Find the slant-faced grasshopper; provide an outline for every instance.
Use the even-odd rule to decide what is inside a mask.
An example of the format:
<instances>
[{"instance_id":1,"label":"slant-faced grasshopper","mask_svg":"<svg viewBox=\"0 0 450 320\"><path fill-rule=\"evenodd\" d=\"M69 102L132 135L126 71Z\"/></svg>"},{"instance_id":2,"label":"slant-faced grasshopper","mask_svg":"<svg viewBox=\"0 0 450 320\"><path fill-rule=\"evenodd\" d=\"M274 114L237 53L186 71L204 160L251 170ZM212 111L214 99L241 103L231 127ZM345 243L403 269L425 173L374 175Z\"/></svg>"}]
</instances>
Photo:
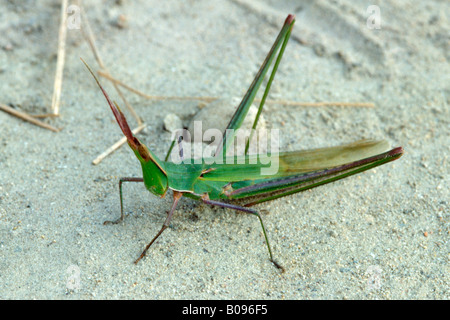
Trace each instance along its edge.
<instances>
[{"instance_id":1,"label":"slant-faced grasshopper","mask_svg":"<svg viewBox=\"0 0 450 320\"><path fill-rule=\"evenodd\" d=\"M119 182L121 217L112 223L120 222L124 219L122 193L122 182L143 182L148 190L157 196L164 197L169 189L173 191L173 204L160 230L146 247L135 263L142 259L149 248L168 226L178 202L183 196L201 201L206 204L232 209L255 215L260 222L271 261L278 268L283 269L274 259L262 218L258 211L250 207L256 204L289 195L344 178L397 159L403 155L403 149L399 147L390 150L387 141L363 140L341 146L302 151L286 152L279 153L277 159L278 171L274 174L261 174L268 164L263 164L256 155L235 156L229 161L213 161L209 158L203 158L195 163L185 161L178 163L162 161L133 135L125 118L118 105L112 102L92 71L86 64L104 95L128 143L142 166L143 178L122 178ZM290 36L295 20L294 15L289 15L260 69L228 125L227 130L215 154L216 159L230 159L226 152L235 136L235 132L241 125L270 66L275 58L274 66L264 92L253 126L255 128L275 74ZM229 200L240 200L237 204ZM182 152L180 147L180 157Z\"/></svg>"}]
</instances>

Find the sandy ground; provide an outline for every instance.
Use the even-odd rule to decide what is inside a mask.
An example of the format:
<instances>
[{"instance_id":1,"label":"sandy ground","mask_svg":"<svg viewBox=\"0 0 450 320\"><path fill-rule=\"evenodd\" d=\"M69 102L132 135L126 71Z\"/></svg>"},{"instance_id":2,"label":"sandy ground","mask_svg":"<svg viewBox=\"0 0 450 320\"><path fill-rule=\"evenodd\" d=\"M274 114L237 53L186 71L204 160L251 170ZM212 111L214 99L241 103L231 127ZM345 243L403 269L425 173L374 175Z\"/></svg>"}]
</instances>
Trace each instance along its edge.
<instances>
[{"instance_id":1,"label":"sandy ground","mask_svg":"<svg viewBox=\"0 0 450 320\"><path fill-rule=\"evenodd\" d=\"M297 21L269 98L309 102L338 101L376 103L376 108L267 106L265 113L268 128L280 128L284 151L337 145L365 138L385 138L394 146L404 146L405 154L400 160L339 182L257 206L262 211L276 259L287 269L283 275L270 263L257 218L207 206L187 199L181 201L170 227L138 265L132 263L159 229L171 204L171 195L162 200L148 193L140 183L124 186L126 218L122 225L104 226L102 221L119 217L118 177L141 175L139 164L126 145L95 167L91 160L122 136L95 83L79 60L79 56L98 67L79 29L68 30L68 36L60 118L44 121L63 129L56 134L0 112L0 299L448 299L450 294L449 249L449 122L450 72L449 61L450 7L448 1L374 1L381 13L380 29L367 28L367 1L254 1L246 0L202 1L87 1L86 9L103 60L115 77L149 94L159 95L228 97L243 95L276 36L288 12L297 15ZM0 2L0 102L33 114L46 113L50 107L55 67L60 4L56 1L42 1L41 7L25 1L16 6L10 1ZM169 113L177 113L187 126L201 104L197 101L149 101L129 92L124 93L148 126L139 137L162 158L170 143L170 134L163 129L163 118ZM106 89L120 102L111 84L103 79Z\"/></svg>"}]
</instances>

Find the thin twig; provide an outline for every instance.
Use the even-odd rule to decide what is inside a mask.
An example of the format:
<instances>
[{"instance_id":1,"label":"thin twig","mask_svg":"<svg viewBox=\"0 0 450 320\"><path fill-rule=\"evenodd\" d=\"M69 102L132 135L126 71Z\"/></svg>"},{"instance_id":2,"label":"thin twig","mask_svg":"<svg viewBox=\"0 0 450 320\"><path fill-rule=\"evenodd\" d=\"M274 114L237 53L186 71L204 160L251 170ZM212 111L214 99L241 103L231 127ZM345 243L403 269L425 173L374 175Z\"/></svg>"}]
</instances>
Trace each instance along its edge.
<instances>
[{"instance_id":1,"label":"thin twig","mask_svg":"<svg viewBox=\"0 0 450 320\"><path fill-rule=\"evenodd\" d=\"M59 114L60 101L62 86L63 73L65 58L66 37L67 31L66 20L67 22L67 12L68 0L62 0L61 5L61 21L59 31L58 48L56 69L55 76L54 87L51 106L53 114L58 116Z\"/></svg>"},{"instance_id":2,"label":"thin twig","mask_svg":"<svg viewBox=\"0 0 450 320\"><path fill-rule=\"evenodd\" d=\"M115 78L108 73L100 70L98 74L116 84L121 86L126 89L138 95L150 100L195 100L207 102L211 102L220 98L207 96L202 97L196 96L189 96L185 97L175 96L163 96L149 95L142 92L127 85L121 81ZM348 102L301 102L286 100L270 100L270 99L265 102L267 104L278 104L288 106L320 107L334 106L353 107L363 107L372 108L376 106L372 103L354 102L356 103ZM255 99L254 102L260 102L262 99Z\"/></svg>"},{"instance_id":3,"label":"thin twig","mask_svg":"<svg viewBox=\"0 0 450 320\"><path fill-rule=\"evenodd\" d=\"M4 104L0 103L0 110L2 110L8 113L21 119L29 122L46 129L56 132L60 131L60 129L54 127L41 121L40 121L25 113L12 108Z\"/></svg>"},{"instance_id":4,"label":"thin twig","mask_svg":"<svg viewBox=\"0 0 450 320\"><path fill-rule=\"evenodd\" d=\"M110 154L116 150L126 142L126 137L124 136L110 147L98 156L92 163L95 165L97 165L99 163ZM142 124L132 130L133 134L135 134L135 135L145 128L145 124Z\"/></svg>"},{"instance_id":5,"label":"thin twig","mask_svg":"<svg viewBox=\"0 0 450 320\"><path fill-rule=\"evenodd\" d=\"M92 51L97 62L102 69L106 69L106 68L100 56L96 46L95 43L95 39L86 14L84 11L83 5L82 7L80 3L81 12L81 16L83 20L82 28L83 34L89 45Z\"/></svg>"},{"instance_id":6,"label":"thin twig","mask_svg":"<svg viewBox=\"0 0 450 320\"><path fill-rule=\"evenodd\" d=\"M292 106L315 107L327 107L331 106L348 107L357 107L372 108L376 107L374 103L366 102L301 102L285 100L266 100L266 104L278 104L288 106ZM259 103L260 99L256 99L254 101Z\"/></svg>"},{"instance_id":7,"label":"thin twig","mask_svg":"<svg viewBox=\"0 0 450 320\"><path fill-rule=\"evenodd\" d=\"M99 70L98 73L101 76L107 79L116 84L121 86L126 89L138 95L150 100L197 100L207 102L211 102L218 99L217 97L207 97L209 96L201 97L190 97L168 96L161 96L149 95L142 92L127 85L121 81L115 78L111 75L108 73L101 70Z\"/></svg>"},{"instance_id":8,"label":"thin twig","mask_svg":"<svg viewBox=\"0 0 450 320\"><path fill-rule=\"evenodd\" d=\"M84 20L83 23L83 32L84 36L88 43L93 53L96 60L101 68L105 74L110 74L103 62L100 56L97 48L95 42L95 38L89 23L87 16L81 7L82 12L82 16ZM142 119L138 116L134 109L128 102L115 82L113 82L113 85L116 90L126 106L139 125L142 125L143 123Z\"/></svg>"},{"instance_id":9,"label":"thin twig","mask_svg":"<svg viewBox=\"0 0 450 320\"><path fill-rule=\"evenodd\" d=\"M43 114L30 114L30 116L37 119L40 118L55 118L60 116L58 115L56 115L51 113L49 114L50 113L47 113Z\"/></svg>"}]
</instances>

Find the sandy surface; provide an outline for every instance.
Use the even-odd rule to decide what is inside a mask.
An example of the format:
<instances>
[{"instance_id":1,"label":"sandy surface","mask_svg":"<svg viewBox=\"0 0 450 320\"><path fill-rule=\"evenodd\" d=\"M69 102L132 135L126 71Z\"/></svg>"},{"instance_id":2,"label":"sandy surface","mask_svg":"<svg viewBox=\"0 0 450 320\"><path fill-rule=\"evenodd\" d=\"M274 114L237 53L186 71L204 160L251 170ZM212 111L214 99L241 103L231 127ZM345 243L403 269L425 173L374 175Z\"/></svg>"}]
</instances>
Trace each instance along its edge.
<instances>
[{"instance_id":1,"label":"sandy surface","mask_svg":"<svg viewBox=\"0 0 450 320\"><path fill-rule=\"evenodd\" d=\"M281 129L283 150L291 150L336 145L364 138L385 138L394 146L403 146L406 154L399 160L348 179L258 206L268 212L263 216L277 260L287 269L283 275L270 263L259 223L252 217L182 199L171 225L138 266L131 263L160 228L171 201L171 195L162 200L148 193L141 184L129 184L124 187L126 218L122 225L104 226L102 221L119 217L118 176L141 176L139 164L127 146L122 148L95 167L91 160L122 136L97 87L78 58L83 56L94 68L98 67L79 29L68 30L68 36L60 118L44 120L63 130L56 134L0 112L0 298L15 299L345 299L448 299L450 294L449 249L449 74L449 3L445 1L379 1L382 29L368 29L366 1L262 1L222 1L120 1L89 1L86 8L103 61L117 78L149 94L160 95L229 97L243 95L289 12L297 15L297 21L269 98L310 102L339 101L376 103L376 108L310 108L273 105L264 110L268 127ZM58 1L44 1L40 8L26 2L18 6L2 0L0 10L0 102L33 114L48 112L52 94L60 11ZM163 130L163 118L169 113L177 113L186 124L199 109L199 101L149 101L125 91L126 96L149 127L138 136L162 158L170 143L170 134ZM120 102L111 84L103 79L106 89ZM117 22L120 14L126 18L125 26Z\"/></svg>"}]
</instances>

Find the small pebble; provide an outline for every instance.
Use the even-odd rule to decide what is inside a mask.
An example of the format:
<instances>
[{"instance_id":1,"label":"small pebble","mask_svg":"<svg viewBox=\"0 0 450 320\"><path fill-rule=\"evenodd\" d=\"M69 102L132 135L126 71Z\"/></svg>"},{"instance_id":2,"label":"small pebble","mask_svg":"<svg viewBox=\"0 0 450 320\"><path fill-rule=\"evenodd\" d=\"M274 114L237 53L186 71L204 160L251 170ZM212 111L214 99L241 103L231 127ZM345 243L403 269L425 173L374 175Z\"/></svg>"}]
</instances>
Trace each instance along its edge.
<instances>
[{"instance_id":1,"label":"small pebble","mask_svg":"<svg viewBox=\"0 0 450 320\"><path fill-rule=\"evenodd\" d=\"M164 118L164 129L172 133L179 129L183 129L182 123L181 119L175 114L171 113Z\"/></svg>"}]
</instances>

